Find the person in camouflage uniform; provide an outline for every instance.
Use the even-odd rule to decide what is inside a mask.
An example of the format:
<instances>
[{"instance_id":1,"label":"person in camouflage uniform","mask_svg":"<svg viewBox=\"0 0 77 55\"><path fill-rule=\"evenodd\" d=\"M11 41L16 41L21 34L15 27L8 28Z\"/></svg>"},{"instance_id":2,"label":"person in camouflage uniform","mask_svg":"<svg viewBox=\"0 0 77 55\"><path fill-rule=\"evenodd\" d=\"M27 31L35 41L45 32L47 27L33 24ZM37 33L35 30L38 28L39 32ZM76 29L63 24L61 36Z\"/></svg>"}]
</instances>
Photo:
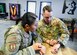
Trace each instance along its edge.
<instances>
[{"instance_id":1,"label":"person in camouflage uniform","mask_svg":"<svg viewBox=\"0 0 77 55\"><path fill-rule=\"evenodd\" d=\"M43 52L41 50L42 45L40 43L36 43L32 45L31 43L32 41L32 37L31 32L35 31L36 29L36 20L37 16L34 14L30 12L25 13L22 17L22 21L18 23L18 25L13 26L9 28L8 29L5 33L4 37L5 37L4 41L4 45L3 49L4 55L35 55L35 50L37 50L41 51L42 54Z\"/></svg>"},{"instance_id":2,"label":"person in camouflage uniform","mask_svg":"<svg viewBox=\"0 0 77 55\"><path fill-rule=\"evenodd\" d=\"M42 16L43 14L43 19L38 22L38 25L37 32L42 38L43 42L48 43L48 44L54 46L54 47L52 50L54 51L51 51L55 53L57 51L61 44L62 46L66 44L66 43L69 38L69 32L66 25L63 23L65 22L63 22L59 19L51 16L52 13L50 12L52 11L50 5L49 7L48 5L43 8L43 12ZM54 49L56 49L56 51L53 50ZM56 45L58 48L55 47Z\"/></svg>"}]
</instances>

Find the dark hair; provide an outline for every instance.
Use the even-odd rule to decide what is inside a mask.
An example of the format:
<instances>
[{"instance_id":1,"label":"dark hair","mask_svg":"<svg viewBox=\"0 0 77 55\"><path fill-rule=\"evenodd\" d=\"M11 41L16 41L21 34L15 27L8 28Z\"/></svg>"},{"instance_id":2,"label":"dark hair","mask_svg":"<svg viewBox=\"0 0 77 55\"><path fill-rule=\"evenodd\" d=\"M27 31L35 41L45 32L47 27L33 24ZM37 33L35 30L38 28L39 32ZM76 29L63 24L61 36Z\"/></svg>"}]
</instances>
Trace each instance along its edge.
<instances>
[{"instance_id":1,"label":"dark hair","mask_svg":"<svg viewBox=\"0 0 77 55\"><path fill-rule=\"evenodd\" d=\"M29 26L33 24L35 21L37 17L34 13L29 12L25 13L22 17L22 23L21 23L23 27L24 29L25 27L25 25L28 24Z\"/></svg>"},{"instance_id":2,"label":"dark hair","mask_svg":"<svg viewBox=\"0 0 77 55\"><path fill-rule=\"evenodd\" d=\"M21 18L17 18L19 19L16 19L16 25L21 21L23 20Z\"/></svg>"},{"instance_id":3,"label":"dark hair","mask_svg":"<svg viewBox=\"0 0 77 55\"><path fill-rule=\"evenodd\" d=\"M44 13L46 9L49 13L50 12L52 11L52 10L50 6L46 5L47 6L43 7L43 11Z\"/></svg>"}]
</instances>

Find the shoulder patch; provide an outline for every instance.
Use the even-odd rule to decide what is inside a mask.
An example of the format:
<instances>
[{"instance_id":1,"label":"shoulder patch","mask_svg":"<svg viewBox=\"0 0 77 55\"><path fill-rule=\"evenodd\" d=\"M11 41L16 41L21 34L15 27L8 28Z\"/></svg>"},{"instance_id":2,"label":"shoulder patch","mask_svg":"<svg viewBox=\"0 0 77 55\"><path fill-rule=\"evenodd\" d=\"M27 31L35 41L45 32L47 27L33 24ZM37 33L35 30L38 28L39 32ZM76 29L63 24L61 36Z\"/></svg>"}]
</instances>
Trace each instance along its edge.
<instances>
[{"instance_id":1,"label":"shoulder patch","mask_svg":"<svg viewBox=\"0 0 77 55\"><path fill-rule=\"evenodd\" d=\"M10 48L8 48L10 52L14 52L15 51L17 47L16 48L16 43L11 43L11 45L10 43L8 47Z\"/></svg>"}]
</instances>

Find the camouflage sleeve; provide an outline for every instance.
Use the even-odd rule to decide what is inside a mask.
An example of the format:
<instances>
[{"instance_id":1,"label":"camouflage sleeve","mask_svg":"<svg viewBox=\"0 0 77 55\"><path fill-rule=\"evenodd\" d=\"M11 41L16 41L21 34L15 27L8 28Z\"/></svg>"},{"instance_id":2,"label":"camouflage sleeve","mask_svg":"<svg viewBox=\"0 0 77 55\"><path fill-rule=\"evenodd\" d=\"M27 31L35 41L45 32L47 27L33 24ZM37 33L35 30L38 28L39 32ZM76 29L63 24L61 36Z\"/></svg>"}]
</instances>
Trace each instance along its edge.
<instances>
[{"instance_id":1,"label":"camouflage sleeve","mask_svg":"<svg viewBox=\"0 0 77 55\"><path fill-rule=\"evenodd\" d=\"M19 50L20 45L21 41L21 36L15 33L16 34L12 34L8 36L5 42L5 55L35 55L35 52L33 48L32 47L32 46Z\"/></svg>"},{"instance_id":2,"label":"camouflage sleeve","mask_svg":"<svg viewBox=\"0 0 77 55\"><path fill-rule=\"evenodd\" d=\"M60 28L59 26L61 35L60 38L57 40L60 42L64 45L66 45L67 42L69 38L69 32L66 25L65 26L64 22L60 21L59 25L60 23Z\"/></svg>"},{"instance_id":3,"label":"camouflage sleeve","mask_svg":"<svg viewBox=\"0 0 77 55\"><path fill-rule=\"evenodd\" d=\"M48 40L48 39L44 37L43 33L39 27L38 28L36 31L41 38L43 42L47 42L45 41Z\"/></svg>"}]
</instances>

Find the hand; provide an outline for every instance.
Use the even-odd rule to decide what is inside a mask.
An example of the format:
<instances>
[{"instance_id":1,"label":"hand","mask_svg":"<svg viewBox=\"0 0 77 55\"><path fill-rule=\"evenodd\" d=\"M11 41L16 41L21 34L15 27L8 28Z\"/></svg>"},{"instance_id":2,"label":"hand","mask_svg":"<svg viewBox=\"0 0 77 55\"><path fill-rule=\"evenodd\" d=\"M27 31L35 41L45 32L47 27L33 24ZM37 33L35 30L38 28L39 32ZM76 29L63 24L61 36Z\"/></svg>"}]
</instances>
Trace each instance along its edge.
<instances>
[{"instance_id":1,"label":"hand","mask_svg":"<svg viewBox=\"0 0 77 55\"><path fill-rule=\"evenodd\" d=\"M51 48L51 52L54 54L56 54L57 53L60 46L60 44L56 44Z\"/></svg>"},{"instance_id":2,"label":"hand","mask_svg":"<svg viewBox=\"0 0 77 55\"><path fill-rule=\"evenodd\" d=\"M46 49L45 46L41 45L41 43L36 43L31 46L35 49L33 50L39 50L40 54L40 55L45 54Z\"/></svg>"},{"instance_id":3,"label":"hand","mask_svg":"<svg viewBox=\"0 0 77 55\"><path fill-rule=\"evenodd\" d=\"M56 40L51 39L49 43L50 45L54 45L58 43L58 41Z\"/></svg>"},{"instance_id":4,"label":"hand","mask_svg":"<svg viewBox=\"0 0 77 55\"><path fill-rule=\"evenodd\" d=\"M42 46L41 50L40 51L40 55L41 55L45 54L46 50L45 46Z\"/></svg>"},{"instance_id":5,"label":"hand","mask_svg":"<svg viewBox=\"0 0 77 55\"><path fill-rule=\"evenodd\" d=\"M42 46L41 43L36 43L31 46L35 49L33 50L41 50Z\"/></svg>"}]
</instances>

